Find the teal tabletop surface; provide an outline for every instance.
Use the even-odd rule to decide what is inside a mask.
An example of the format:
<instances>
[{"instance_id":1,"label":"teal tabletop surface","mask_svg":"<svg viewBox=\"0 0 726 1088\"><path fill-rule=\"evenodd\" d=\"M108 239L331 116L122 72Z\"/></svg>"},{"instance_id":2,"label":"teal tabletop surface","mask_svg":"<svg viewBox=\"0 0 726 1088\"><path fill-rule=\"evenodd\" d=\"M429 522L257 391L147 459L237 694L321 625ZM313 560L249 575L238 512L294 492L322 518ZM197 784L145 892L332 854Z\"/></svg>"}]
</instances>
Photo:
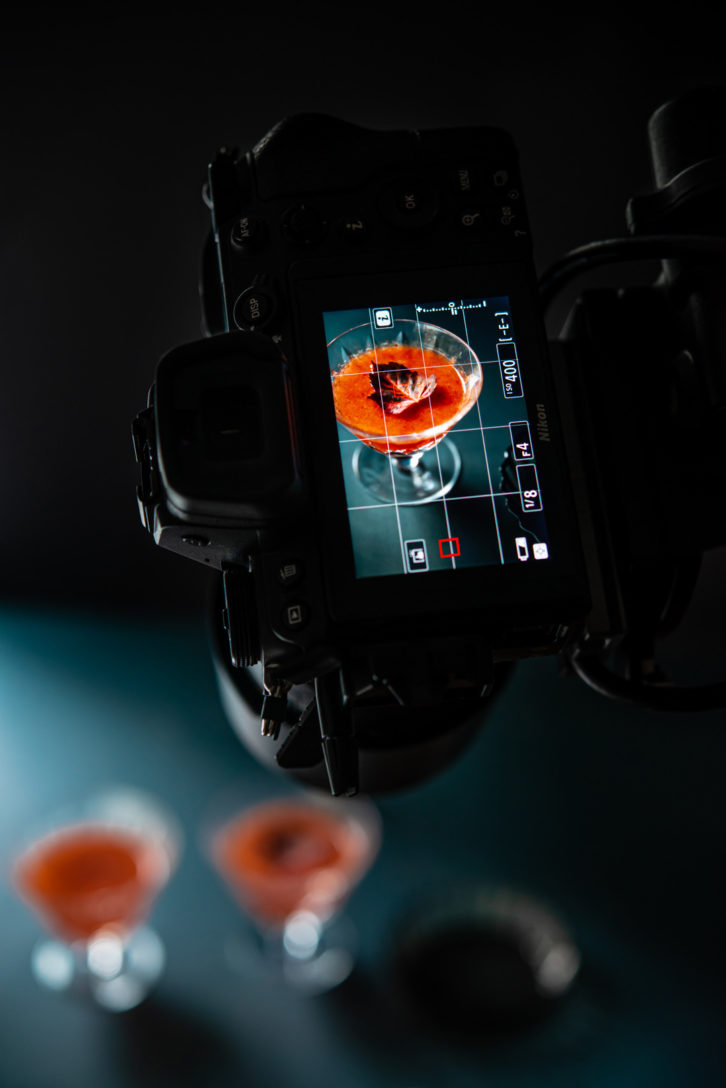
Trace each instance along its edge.
<instances>
[{"instance_id":1,"label":"teal tabletop surface","mask_svg":"<svg viewBox=\"0 0 726 1088\"><path fill-rule=\"evenodd\" d=\"M201 822L213 796L237 780L256 781L267 774L240 745L221 708L203 623L117 619L13 608L0 610L0 846L4 871L0 891L0 1086L8 1088L277 1085L400 1088L555 1085L559 1088L710 1086L726 1083L723 894L726 730L722 712L691 716L641 713L606 701L575 680L561 678L552 659L524 662L486 715L471 747L436 778L402 793L375 797L383 822L382 851L347 905L360 939L358 970L335 991L303 998L265 976L250 978L231 968L224 943L241 923L240 913L198 847ZM187 843L178 869L156 905L152 919L169 957L163 977L144 1005L113 1015L40 987L29 973L30 953L42 930L9 885L8 866L26 831L53 810L111 781L150 790L177 814ZM579 948L583 966L571 992L545 1023L507 1040L454 1041L419 1015L392 981L392 964L403 918L429 897L465 887L500 888L531 897L558 916Z\"/></svg>"}]
</instances>

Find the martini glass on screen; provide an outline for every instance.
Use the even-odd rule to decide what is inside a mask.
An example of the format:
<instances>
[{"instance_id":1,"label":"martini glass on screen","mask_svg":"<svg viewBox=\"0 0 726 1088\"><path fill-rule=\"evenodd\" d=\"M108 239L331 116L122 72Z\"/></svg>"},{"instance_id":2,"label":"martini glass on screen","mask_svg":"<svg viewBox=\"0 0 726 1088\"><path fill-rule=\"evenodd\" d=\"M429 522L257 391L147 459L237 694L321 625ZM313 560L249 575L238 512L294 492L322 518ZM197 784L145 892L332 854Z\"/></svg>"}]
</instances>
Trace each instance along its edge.
<instances>
[{"instance_id":1,"label":"martini glass on screen","mask_svg":"<svg viewBox=\"0 0 726 1088\"><path fill-rule=\"evenodd\" d=\"M203 850L251 925L246 934L242 926L227 949L231 966L248 973L262 970L268 978L277 979L307 994L329 991L350 975L355 963L355 930L342 911L352 891L372 865L380 846L380 818L374 805L365 798L337 799L274 777L269 780L244 783L217 801L203 831Z\"/></svg>"},{"instance_id":2,"label":"martini glass on screen","mask_svg":"<svg viewBox=\"0 0 726 1088\"><path fill-rule=\"evenodd\" d=\"M448 330L426 323L402 318L378 338L369 322L350 329L333 339L327 346L337 421L360 440L353 451L352 468L362 485L381 502L395 502L406 505L430 502L448 493L457 481L462 462L455 444L444 436L471 410L482 388L482 367L475 353L467 343Z\"/></svg>"},{"instance_id":3,"label":"martini glass on screen","mask_svg":"<svg viewBox=\"0 0 726 1088\"><path fill-rule=\"evenodd\" d=\"M174 818L152 797L135 789L115 786L61 812L36 831L15 856L10 875L15 892L32 909L50 936L40 940L32 951L31 966L38 983L52 989L80 994L111 1011L126 1011L142 1002L163 972L165 958L163 943L146 922L156 899L173 874L181 849L181 834Z\"/></svg>"}]
</instances>

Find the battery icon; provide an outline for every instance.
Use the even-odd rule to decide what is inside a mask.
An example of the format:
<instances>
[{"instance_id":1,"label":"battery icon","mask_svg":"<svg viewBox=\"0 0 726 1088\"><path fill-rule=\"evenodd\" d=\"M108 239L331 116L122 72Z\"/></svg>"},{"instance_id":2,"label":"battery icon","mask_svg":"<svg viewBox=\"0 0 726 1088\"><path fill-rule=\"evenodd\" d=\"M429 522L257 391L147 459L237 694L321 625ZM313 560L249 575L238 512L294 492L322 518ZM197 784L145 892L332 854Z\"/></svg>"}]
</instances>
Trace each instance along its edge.
<instances>
[{"instance_id":1,"label":"battery icon","mask_svg":"<svg viewBox=\"0 0 726 1088\"><path fill-rule=\"evenodd\" d=\"M515 541L518 559L523 562L528 560L529 557L528 542L526 537L516 537Z\"/></svg>"}]
</instances>

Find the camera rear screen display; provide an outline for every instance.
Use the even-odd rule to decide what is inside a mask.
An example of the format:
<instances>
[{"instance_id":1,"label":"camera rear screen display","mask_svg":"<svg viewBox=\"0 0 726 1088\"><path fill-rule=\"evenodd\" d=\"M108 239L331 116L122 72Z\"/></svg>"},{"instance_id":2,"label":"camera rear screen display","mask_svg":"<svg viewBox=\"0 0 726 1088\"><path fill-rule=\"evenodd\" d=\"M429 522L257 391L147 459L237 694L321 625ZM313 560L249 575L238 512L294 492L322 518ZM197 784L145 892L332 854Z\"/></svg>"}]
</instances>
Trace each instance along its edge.
<instances>
[{"instance_id":1,"label":"camera rear screen display","mask_svg":"<svg viewBox=\"0 0 726 1088\"><path fill-rule=\"evenodd\" d=\"M545 499L542 495L526 400L526 360L519 358L515 319L506 296L376 306L324 312L323 316L348 514L357 578L545 561L549 558Z\"/></svg>"}]
</instances>

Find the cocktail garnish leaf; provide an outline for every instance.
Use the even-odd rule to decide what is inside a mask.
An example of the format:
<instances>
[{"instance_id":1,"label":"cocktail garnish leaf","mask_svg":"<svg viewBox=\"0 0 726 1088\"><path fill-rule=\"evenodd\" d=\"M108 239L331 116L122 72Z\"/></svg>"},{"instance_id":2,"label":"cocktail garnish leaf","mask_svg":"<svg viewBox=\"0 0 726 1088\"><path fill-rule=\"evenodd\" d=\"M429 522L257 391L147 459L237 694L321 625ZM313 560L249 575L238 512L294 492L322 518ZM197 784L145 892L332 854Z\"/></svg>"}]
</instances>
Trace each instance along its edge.
<instances>
[{"instance_id":1,"label":"cocktail garnish leaf","mask_svg":"<svg viewBox=\"0 0 726 1088\"><path fill-rule=\"evenodd\" d=\"M379 404L383 411L389 414L400 414L408 408L422 402L430 397L436 388L437 382L435 375L427 375L404 367L399 363L377 361L371 364L370 378L373 391L369 396Z\"/></svg>"}]
</instances>

